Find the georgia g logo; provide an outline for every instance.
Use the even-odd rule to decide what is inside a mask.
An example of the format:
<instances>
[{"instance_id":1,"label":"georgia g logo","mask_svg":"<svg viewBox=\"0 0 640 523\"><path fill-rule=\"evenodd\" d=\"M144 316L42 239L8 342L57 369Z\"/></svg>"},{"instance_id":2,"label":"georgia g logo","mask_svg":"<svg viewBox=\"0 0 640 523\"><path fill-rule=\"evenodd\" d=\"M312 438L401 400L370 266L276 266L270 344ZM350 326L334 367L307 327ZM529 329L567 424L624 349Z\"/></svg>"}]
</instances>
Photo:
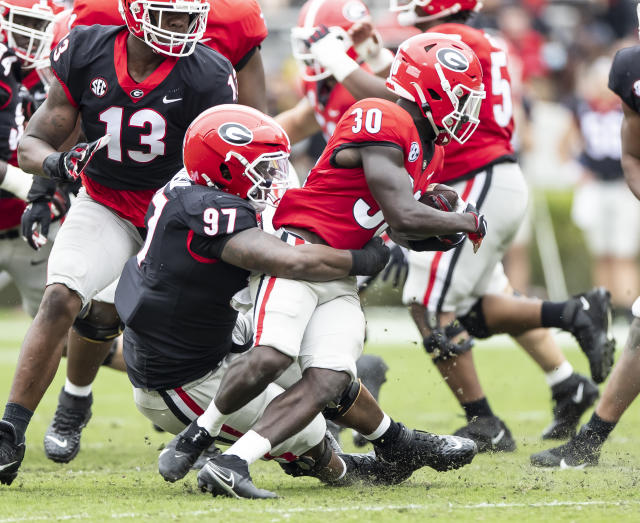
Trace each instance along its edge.
<instances>
[{"instance_id":1,"label":"georgia g logo","mask_svg":"<svg viewBox=\"0 0 640 523\"><path fill-rule=\"evenodd\" d=\"M220 126L218 133L224 141L232 145L248 145L253 139L253 134L247 127L239 123L233 122L227 122Z\"/></svg>"},{"instance_id":2,"label":"georgia g logo","mask_svg":"<svg viewBox=\"0 0 640 523\"><path fill-rule=\"evenodd\" d=\"M453 48L444 48L437 51L436 57L441 64L448 69L458 72L465 72L469 67L469 61L463 53Z\"/></svg>"}]
</instances>

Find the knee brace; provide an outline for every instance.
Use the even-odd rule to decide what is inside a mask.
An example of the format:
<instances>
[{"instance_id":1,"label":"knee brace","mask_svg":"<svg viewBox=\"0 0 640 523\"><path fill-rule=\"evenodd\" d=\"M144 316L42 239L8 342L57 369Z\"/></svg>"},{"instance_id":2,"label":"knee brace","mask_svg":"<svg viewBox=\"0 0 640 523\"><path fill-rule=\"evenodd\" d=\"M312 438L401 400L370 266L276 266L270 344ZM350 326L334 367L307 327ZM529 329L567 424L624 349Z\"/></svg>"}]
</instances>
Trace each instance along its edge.
<instances>
[{"instance_id":1,"label":"knee brace","mask_svg":"<svg viewBox=\"0 0 640 523\"><path fill-rule=\"evenodd\" d=\"M92 313L92 308L93 302L89 302L79 313L74 322L73 327L79 336L89 341L99 343L112 340L120 335L123 331L124 325L119 318L106 320L98 315Z\"/></svg>"},{"instance_id":2,"label":"knee brace","mask_svg":"<svg viewBox=\"0 0 640 523\"><path fill-rule=\"evenodd\" d=\"M464 326L459 321L455 320L443 328L437 328L432 331L430 335L423 340L424 347L427 353L430 354L434 363L438 363L446 361L470 350L474 344L473 338L469 338L456 343L450 340L465 330Z\"/></svg>"},{"instance_id":3,"label":"knee brace","mask_svg":"<svg viewBox=\"0 0 640 523\"><path fill-rule=\"evenodd\" d=\"M334 420L346 414L358 398L362 386L360 380L358 380L350 383L338 398L327 405L322 412L323 416L328 420Z\"/></svg>"},{"instance_id":4,"label":"knee brace","mask_svg":"<svg viewBox=\"0 0 640 523\"><path fill-rule=\"evenodd\" d=\"M482 298L480 298L475 303L469 312L465 315L458 318L459 321L470 335L480 339L490 338L491 334L486 324L486 323L482 308Z\"/></svg>"}]
</instances>

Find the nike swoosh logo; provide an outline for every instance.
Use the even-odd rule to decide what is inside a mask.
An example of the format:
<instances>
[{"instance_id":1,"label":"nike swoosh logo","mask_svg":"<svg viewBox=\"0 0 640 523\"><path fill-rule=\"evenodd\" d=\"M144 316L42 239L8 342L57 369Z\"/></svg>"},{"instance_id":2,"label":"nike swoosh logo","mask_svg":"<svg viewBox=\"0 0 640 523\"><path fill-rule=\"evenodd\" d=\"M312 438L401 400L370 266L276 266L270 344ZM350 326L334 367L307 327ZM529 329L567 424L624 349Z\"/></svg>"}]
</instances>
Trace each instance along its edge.
<instances>
[{"instance_id":1,"label":"nike swoosh logo","mask_svg":"<svg viewBox=\"0 0 640 523\"><path fill-rule=\"evenodd\" d=\"M452 448L455 450L458 449L462 448L462 442L456 439Z\"/></svg>"},{"instance_id":2,"label":"nike swoosh logo","mask_svg":"<svg viewBox=\"0 0 640 523\"><path fill-rule=\"evenodd\" d=\"M213 463L209 462L207 465L210 469L213 474L221 480L232 490L234 486L234 477L230 474L226 475L222 469Z\"/></svg>"},{"instance_id":3,"label":"nike swoosh logo","mask_svg":"<svg viewBox=\"0 0 640 523\"><path fill-rule=\"evenodd\" d=\"M176 98L170 99L165 95L163 98L163 103L166 104L172 103L175 102L180 101L183 99L181 98Z\"/></svg>"},{"instance_id":4,"label":"nike swoosh logo","mask_svg":"<svg viewBox=\"0 0 640 523\"><path fill-rule=\"evenodd\" d=\"M0 471L2 471L18 463L18 461L14 461L4 465L0 465Z\"/></svg>"},{"instance_id":5,"label":"nike swoosh logo","mask_svg":"<svg viewBox=\"0 0 640 523\"><path fill-rule=\"evenodd\" d=\"M44 263L47 262L47 259L42 259L44 260L31 260L30 263L31 266L36 266Z\"/></svg>"},{"instance_id":6,"label":"nike swoosh logo","mask_svg":"<svg viewBox=\"0 0 640 523\"><path fill-rule=\"evenodd\" d=\"M587 299L583 296L581 296L580 298L584 310L587 311L590 309L590 305Z\"/></svg>"},{"instance_id":7,"label":"nike swoosh logo","mask_svg":"<svg viewBox=\"0 0 640 523\"><path fill-rule=\"evenodd\" d=\"M497 435L496 437L490 439L493 445L497 445L503 438L505 434L505 430L503 428Z\"/></svg>"},{"instance_id":8,"label":"nike swoosh logo","mask_svg":"<svg viewBox=\"0 0 640 523\"><path fill-rule=\"evenodd\" d=\"M583 398L583 394L584 384L580 383L576 392L572 397L573 402L577 404L581 402Z\"/></svg>"},{"instance_id":9,"label":"nike swoosh logo","mask_svg":"<svg viewBox=\"0 0 640 523\"><path fill-rule=\"evenodd\" d=\"M53 436L47 434L46 439L47 439L53 442L57 445L62 448L66 448L68 444L68 440L60 440Z\"/></svg>"},{"instance_id":10,"label":"nike swoosh logo","mask_svg":"<svg viewBox=\"0 0 640 523\"><path fill-rule=\"evenodd\" d=\"M584 469L586 466L586 464L577 465L577 466L568 465L566 462L564 458L560 461L560 469Z\"/></svg>"}]
</instances>

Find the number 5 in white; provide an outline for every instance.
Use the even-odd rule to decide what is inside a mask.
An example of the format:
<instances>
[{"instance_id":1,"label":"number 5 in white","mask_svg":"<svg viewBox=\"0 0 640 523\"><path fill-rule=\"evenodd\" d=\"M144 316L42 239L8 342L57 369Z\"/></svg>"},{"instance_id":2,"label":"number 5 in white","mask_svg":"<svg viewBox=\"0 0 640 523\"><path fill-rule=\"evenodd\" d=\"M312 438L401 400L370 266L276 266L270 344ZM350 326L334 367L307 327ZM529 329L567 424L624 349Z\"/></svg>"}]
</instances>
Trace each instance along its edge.
<instances>
[{"instance_id":1,"label":"number 5 in white","mask_svg":"<svg viewBox=\"0 0 640 523\"><path fill-rule=\"evenodd\" d=\"M511 94L511 86L507 79L502 77L502 68L507 66L507 59L505 51L491 52L491 72L492 94L495 96L502 96L502 104L493 104L493 111L495 120L498 125L505 128L510 122L512 118L513 110Z\"/></svg>"}]
</instances>

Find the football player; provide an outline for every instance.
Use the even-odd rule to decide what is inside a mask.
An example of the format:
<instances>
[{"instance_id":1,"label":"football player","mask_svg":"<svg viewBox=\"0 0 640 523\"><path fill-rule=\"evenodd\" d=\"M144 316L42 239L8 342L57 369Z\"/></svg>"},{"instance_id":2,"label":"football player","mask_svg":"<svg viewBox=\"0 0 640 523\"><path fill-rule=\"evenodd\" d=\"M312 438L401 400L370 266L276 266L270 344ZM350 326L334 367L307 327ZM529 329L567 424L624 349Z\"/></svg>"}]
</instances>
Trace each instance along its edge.
<instances>
[{"instance_id":1,"label":"football player","mask_svg":"<svg viewBox=\"0 0 640 523\"><path fill-rule=\"evenodd\" d=\"M126 325L124 333L124 354L137 408L155 424L176 435L203 412L214 396L222 377L237 356L251 347L251 328L246 317L231 308L230 301L237 292L245 287L250 270L286 278L325 281L343 278L353 274L373 274L382 269L388 258L388 250L381 240L368 244L363 251L338 251L322 245L302 245L294 247L257 228L256 211L273 202L273 192L286 187L289 147L287 135L274 120L252 108L240 105L223 105L206 111L196 118L186 132L184 150L185 167L193 181L184 173L178 175L154 196L146 217L148 236L142 250L127 262L116 291L116 307ZM347 472L324 440L326 426L320 414L301 431L270 451L272 455L289 462L313 449L310 459L321 464L315 471L323 478L327 462L339 465L335 478ZM248 431L270 401L284 390L272 383L255 399L226 420L218 439L228 443ZM193 447L204 450L213 443L213 439L202 428L193 437L183 438L161 453L158 470L169 482L182 478L194 463L181 459L178 467L166 466L164 457ZM372 462L376 459L368 456L359 459Z\"/></svg>"},{"instance_id":2,"label":"football player","mask_svg":"<svg viewBox=\"0 0 640 523\"><path fill-rule=\"evenodd\" d=\"M487 87L487 99L481 106L481 126L465 144L456 140L448 147L443 170L434 180L452 185L464 199L474 200L491 221L490 247L474 257L473 246L467 242L448 252L409 253L409 271L403 292L403 301L411 307L411 314L423 338L424 346L465 412L468 424L455 433L475 440L481 451L513 451L516 444L504 422L493 413L476 373L471 350L474 338L486 338L499 333L509 333L543 370L552 393L554 418L542 438L566 438L573 434L581 416L596 400L599 391L591 380L574 372L546 327L557 327L573 333L589 360L593 379L601 383L610 371L616 342L607 334L611 306L607 290L597 289L560 303L531 299L515 294L506 277L501 261L523 218L527 206L528 190L511 145L513 126L511 89L505 50L499 39L483 31L465 25L482 4L476 0L392 0L391 9L398 12L398 22L403 25L415 25L419 30L450 35L468 44L479 57ZM310 44L310 51L323 65L328 66L328 55L339 68L346 68L350 58L343 53L337 58L339 46L331 34ZM362 89L368 87L370 96L387 96L376 77L358 78L352 64L352 82L359 80Z\"/></svg>"},{"instance_id":3,"label":"football player","mask_svg":"<svg viewBox=\"0 0 640 523\"><path fill-rule=\"evenodd\" d=\"M48 263L47 286L37 316L26 334L0 431L0 479L7 484L15 478L25 451L24 433L33 412L48 387L59 363L62 342L81 309L98 293L117 279L126 260L138 251L143 241L144 215L153 194L183 166L181 146L187 126L201 111L218 104L236 102L238 92L231 63L216 51L198 43L204 34L209 4L203 0L121 0L126 26L75 27L51 53L51 65L58 81L50 86L46 101L34 114L19 146L18 157L23 170L55 180L72 181L81 176L84 185L58 235ZM45 450L51 459L66 462L78 453L80 432L90 417L92 397L81 386L70 393L62 389L55 420L45 437ZM83 317L81 327L88 337L99 339L119 334L121 323L113 307L106 306ZM56 150L74 128L79 115L82 119L82 130L88 141L65 153Z\"/></svg>"},{"instance_id":4,"label":"football player","mask_svg":"<svg viewBox=\"0 0 640 523\"><path fill-rule=\"evenodd\" d=\"M340 120L326 148L301 189L290 189L282 198L273 219L280 238L297 243L318 243L340 248L358 248L389 225L397 238L416 248L446 248L468 233L478 246L486 232L486 221L469 205L464 213L438 211L415 200L427 187L429 178L441 167L443 153L438 141L470 135L478 124L477 113L484 94L480 64L467 45L445 38L419 34L402 45L391 68L388 84L398 99L397 104L381 99L369 99L355 103ZM441 471L469 464L477 449L471 440L409 430L386 415L356 377L355 361L361 354L364 338L364 318L353 277L319 285L263 275L251 279L250 286L254 301L255 349L240 358L225 374L214 400L200 417L178 437L188 437L204 428L212 436L218 435L226 419L261 393L293 363L300 365L303 378L269 404L259 422L222 455L211 457L198 474L200 486L214 493L244 498L256 494L248 475L247 466L308 424L321 411L327 418L357 430L373 443L378 457L400 469L407 477L415 469L429 465ZM443 55L457 57L458 69L446 68L441 61ZM231 485L221 478L233 478Z\"/></svg>"},{"instance_id":5,"label":"football player","mask_svg":"<svg viewBox=\"0 0 640 523\"><path fill-rule=\"evenodd\" d=\"M538 466L568 468L581 468L598 464L602 447L624 413L640 392L640 308L640 296L634 303L631 310L634 317L623 352L613 370L609 380L590 420L582 426L578 433L564 445L542 451L531 456L531 463ZM640 44L617 52L610 70L609 81L609 88L621 98L624 115L621 128L622 146L622 164L626 181L633 195L640 200L640 73L638 66L640 55ZM637 13L640 20L640 7Z\"/></svg>"}]
</instances>

